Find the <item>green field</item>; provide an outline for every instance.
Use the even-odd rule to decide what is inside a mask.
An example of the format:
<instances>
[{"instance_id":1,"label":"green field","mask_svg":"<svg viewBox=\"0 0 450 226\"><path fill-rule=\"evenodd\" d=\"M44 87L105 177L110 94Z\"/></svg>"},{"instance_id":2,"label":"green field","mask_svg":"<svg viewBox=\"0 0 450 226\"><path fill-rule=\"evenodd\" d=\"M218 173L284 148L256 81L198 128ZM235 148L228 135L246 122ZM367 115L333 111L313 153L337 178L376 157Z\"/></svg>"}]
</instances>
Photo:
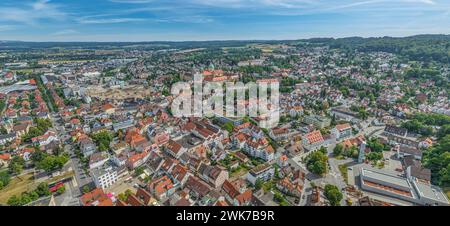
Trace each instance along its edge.
<instances>
[{"instance_id":1,"label":"green field","mask_svg":"<svg viewBox=\"0 0 450 226\"><path fill-rule=\"evenodd\" d=\"M14 195L19 195L23 193L24 192L28 192L33 190L38 186L40 182L39 183L35 181L33 177L33 173L29 173L16 177L12 178L10 182L4 189L0 190L0 204L6 204L9 198ZM57 181L64 179L62 178L73 177L74 175L74 171L70 171L65 173L58 176L56 176L45 181L43 181L49 184L50 184Z\"/></svg>"},{"instance_id":2,"label":"green field","mask_svg":"<svg viewBox=\"0 0 450 226\"><path fill-rule=\"evenodd\" d=\"M345 183L348 184L348 168L346 167L349 167L345 164L341 164L343 165L339 165L338 167L341 174L344 179Z\"/></svg>"},{"instance_id":3,"label":"green field","mask_svg":"<svg viewBox=\"0 0 450 226\"><path fill-rule=\"evenodd\" d=\"M33 173L28 173L30 174L26 174L16 177L12 178L10 182L4 189L0 190L0 204L6 204L9 198L14 195L19 195L25 192L33 190L38 184L34 181L33 177Z\"/></svg>"}]
</instances>

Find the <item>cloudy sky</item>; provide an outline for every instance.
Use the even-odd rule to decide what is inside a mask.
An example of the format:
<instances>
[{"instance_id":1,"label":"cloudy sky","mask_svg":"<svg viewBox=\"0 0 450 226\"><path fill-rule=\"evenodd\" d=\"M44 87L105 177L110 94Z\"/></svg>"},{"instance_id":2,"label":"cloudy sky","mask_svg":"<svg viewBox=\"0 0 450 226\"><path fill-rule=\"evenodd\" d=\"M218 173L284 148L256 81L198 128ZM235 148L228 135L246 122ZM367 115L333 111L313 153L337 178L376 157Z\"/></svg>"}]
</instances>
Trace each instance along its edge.
<instances>
[{"instance_id":1,"label":"cloudy sky","mask_svg":"<svg viewBox=\"0 0 450 226\"><path fill-rule=\"evenodd\" d=\"M404 36L429 33L436 34L450 34L450 0L19 0L0 0L0 40L47 41L144 41L167 40L175 41L186 40L290 39L317 37L378 36Z\"/></svg>"}]
</instances>

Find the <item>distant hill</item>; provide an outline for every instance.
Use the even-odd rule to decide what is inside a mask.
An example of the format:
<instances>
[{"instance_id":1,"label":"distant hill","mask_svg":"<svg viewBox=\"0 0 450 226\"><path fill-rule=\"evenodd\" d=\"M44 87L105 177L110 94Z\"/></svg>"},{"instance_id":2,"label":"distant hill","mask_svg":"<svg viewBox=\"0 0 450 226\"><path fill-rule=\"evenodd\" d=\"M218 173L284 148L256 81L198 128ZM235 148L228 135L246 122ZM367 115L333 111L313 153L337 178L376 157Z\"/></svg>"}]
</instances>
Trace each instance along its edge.
<instances>
[{"instance_id":1,"label":"distant hill","mask_svg":"<svg viewBox=\"0 0 450 226\"><path fill-rule=\"evenodd\" d=\"M400 38L394 37L366 38L358 37L341 38L337 39L330 38L326 39L313 39L305 40L311 43L328 45L332 48L337 48L364 51L380 51L398 54L402 56L406 57L410 60L419 61L430 61L432 60L443 63L450 63L450 35L415 35L417 36L404 37Z\"/></svg>"},{"instance_id":2,"label":"distant hill","mask_svg":"<svg viewBox=\"0 0 450 226\"><path fill-rule=\"evenodd\" d=\"M34 49L55 48L78 49L106 49L129 48L163 49L174 48L179 49L202 48L237 47L255 43L279 43L279 41L257 41L247 40L243 41L237 40L231 40L229 41L188 41L172 42L168 41L142 42L30 42L8 41L0 41L0 50L15 50Z\"/></svg>"},{"instance_id":3,"label":"distant hill","mask_svg":"<svg viewBox=\"0 0 450 226\"><path fill-rule=\"evenodd\" d=\"M256 43L277 44L284 43L288 44L303 43L308 43L320 46L325 45L335 48L364 51L381 51L398 54L410 60L419 61L430 61L432 60L443 63L450 63L450 35L439 35L426 34L407 37L388 37L366 38L358 37L336 38L316 38L296 40L251 40L239 41L235 40L223 41L195 41L165 42L161 41L149 42L33 42L11 41L0 41L0 50L16 50L39 49L57 48L76 49L106 49L129 48L135 48L152 50L171 49L209 48L232 47L238 47Z\"/></svg>"}]
</instances>

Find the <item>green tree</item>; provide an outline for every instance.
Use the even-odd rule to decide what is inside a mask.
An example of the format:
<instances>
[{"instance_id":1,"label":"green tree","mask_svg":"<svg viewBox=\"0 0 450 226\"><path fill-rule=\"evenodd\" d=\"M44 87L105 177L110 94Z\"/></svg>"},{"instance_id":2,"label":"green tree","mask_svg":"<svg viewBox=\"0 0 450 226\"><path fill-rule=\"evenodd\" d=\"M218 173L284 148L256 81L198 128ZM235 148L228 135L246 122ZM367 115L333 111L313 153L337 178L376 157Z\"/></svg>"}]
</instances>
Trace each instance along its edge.
<instances>
[{"instance_id":1,"label":"green tree","mask_svg":"<svg viewBox=\"0 0 450 226\"><path fill-rule=\"evenodd\" d=\"M324 194L325 196L329 201L332 206L338 206L340 205L340 201L343 199L343 195L335 185L328 184L326 185L324 190L325 190Z\"/></svg>"},{"instance_id":2,"label":"green tree","mask_svg":"<svg viewBox=\"0 0 450 226\"><path fill-rule=\"evenodd\" d=\"M325 155L328 153L326 148L323 146L322 145L318 151L324 154Z\"/></svg>"},{"instance_id":3,"label":"green tree","mask_svg":"<svg viewBox=\"0 0 450 226\"><path fill-rule=\"evenodd\" d=\"M25 162L22 158L18 156L14 156L11 160L8 166L10 174L18 175L19 174L22 172Z\"/></svg>"},{"instance_id":4,"label":"green tree","mask_svg":"<svg viewBox=\"0 0 450 226\"><path fill-rule=\"evenodd\" d=\"M278 165L275 165L274 168L274 176L276 179L280 179L279 169Z\"/></svg>"},{"instance_id":5,"label":"green tree","mask_svg":"<svg viewBox=\"0 0 450 226\"><path fill-rule=\"evenodd\" d=\"M450 133L444 137L440 139L436 145L424 152L424 155L422 161L425 166L431 170L433 183L440 185L444 187L450 187Z\"/></svg>"},{"instance_id":6,"label":"green tree","mask_svg":"<svg viewBox=\"0 0 450 226\"><path fill-rule=\"evenodd\" d=\"M358 112L358 117L364 120L366 120L368 117L369 116L367 111L364 109L360 109Z\"/></svg>"},{"instance_id":7,"label":"green tree","mask_svg":"<svg viewBox=\"0 0 450 226\"><path fill-rule=\"evenodd\" d=\"M260 179L258 178L255 182L255 190L260 190L262 187L264 182Z\"/></svg>"},{"instance_id":8,"label":"green tree","mask_svg":"<svg viewBox=\"0 0 450 226\"><path fill-rule=\"evenodd\" d=\"M326 162L322 161L317 161L310 165L309 164L309 169L314 173L319 174L317 175L322 175L326 173L327 171L327 166Z\"/></svg>"},{"instance_id":9,"label":"green tree","mask_svg":"<svg viewBox=\"0 0 450 226\"><path fill-rule=\"evenodd\" d=\"M23 135L21 139L22 139L23 142L27 142L27 143L31 142L32 138L43 135L45 132L42 130L36 127L31 127L28 132L27 134Z\"/></svg>"},{"instance_id":10,"label":"green tree","mask_svg":"<svg viewBox=\"0 0 450 226\"><path fill-rule=\"evenodd\" d=\"M380 152L372 152L374 151L371 152L366 156L368 160L373 161L378 161L382 159L383 158L383 154Z\"/></svg>"},{"instance_id":11,"label":"green tree","mask_svg":"<svg viewBox=\"0 0 450 226\"><path fill-rule=\"evenodd\" d=\"M46 131L50 128L52 127L52 123L50 119L46 118L48 119L37 118L35 121L36 124L38 129L45 132Z\"/></svg>"},{"instance_id":12,"label":"green tree","mask_svg":"<svg viewBox=\"0 0 450 226\"><path fill-rule=\"evenodd\" d=\"M234 128L234 126L232 122L228 122L226 123L221 127L226 130L230 133L232 133Z\"/></svg>"},{"instance_id":13,"label":"green tree","mask_svg":"<svg viewBox=\"0 0 450 226\"><path fill-rule=\"evenodd\" d=\"M438 138L441 139L447 135L448 134L450 134L450 124L448 124L441 126L441 127L438 132L437 135Z\"/></svg>"},{"instance_id":14,"label":"green tree","mask_svg":"<svg viewBox=\"0 0 450 226\"><path fill-rule=\"evenodd\" d=\"M138 176L144 173L144 167L137 167L134 172L134 175L137 176Z\"/></svg>"},{"instance_id":15,"label":"green tree","mask_svg":"<svg viewBox=\"0 0 450 226\"><path fill-rule=\"evenodd\" d=\"M336 116L334 113L331 118L331 127L333 127L337 125Z\"/></svg>"},{"instance_id":16,"label":"green tree","mask_svg":"<svg viewBox=\"0 0 450 226\"><path fill-rule=\"evenodd\" d=\"M82 188L83 193L85 194L90 192L90 189L88 185L84 185Z\"/></svg>"},{"instance_id":17,"label":"green tree","mask_svg":"<svg viewBox=\"0 0 450 226\"><path fill-rule=\"evenodd\" d=\"M50 190L49 189L48 184L43 182L42 184L41 182L35 190L36 193L41 197L47 196L51 194Z\"/></svg>"},{"instance_id":18,"label":"green tree","mask_svg":"<svg viewBox=\"0 0 450 226\"><path fill-rule=\"evenodd\" d=\"M371 150L373 152L382 152L385 148L384 144L380 143L377 139L373 138L368 141L367 145Z\"/></svg>"},{"instance_id":19,"label":"green tree","mask_svg":"<svg viewBox=\"0 0 450 226\"><path fill-rule=\"evenodd\" d=\"M92 135L92 139L94 140L100 151L105 151L109 150L110 144L112 142L113 138L113 134L107 131L102 131L98 133Z\"/></svg>"},{"instance_id":20,"label":"green tree","mask_svg":"<svg viewBox=\"0 0 450 226\"><path fill-rule=\"evenodd\" d=\"M40 169L47 171L45 172L50 172L61 169L68 161L69 159L67 155L56 156L52 155L46 155L42 160L37 163L37 168Z\"/></svg>"},{"instance_id":21,"label":"green tree","mask_svg":"<svg viewBox=\"0 0 450 226\"><path fill-rule=\"evenodd\" d=\"M305 160L306 164L308 170L316 174L320 175L324 175L327 171L327 162L328 158L323 152L319 151L315 151L307 156Z\"/></svg>"},{"instance_id":22,"label":"green tree","mask_svg":"<svg viewBox=\"0 0 450 226\"><path fill-rule=\"evenodd\" d=\"M23 205L21 203L21 199L15 195L12 196L8 199L7 204L10 206L19 206Z\"/></svg>"},{"instance_id":23,"label":"green tree","mask_svg":"<svg viewBox=\"0 0 450 226\"><path fill-rule=\"evenodd\" d=\"M336 156L338 156L342 155L343 151L343 147L342 144L337 144L333 150L333 154Z\"/></svg>"},{"instance_id":24,"label":"green tree","mask_svg":"<svg viewBox=\"0 0 450 226\"><path fill-rule=\"evenodd\" d=\"M2 189L9 184L10 180L10 176L8 172L7 171L3 171L1 172L0 173L0 190Z\"/></svg>"},{"instance_id":25,"label":"green tree","mask_svg":"<svg viewBox=\"0 0 450 226\"><path fill-rule=\"evenodd\" d=\"M1 126L0 129L0 134L3 135L7 134L7 130L3 127L5 126Z\"/></svg>"}]
</instances>

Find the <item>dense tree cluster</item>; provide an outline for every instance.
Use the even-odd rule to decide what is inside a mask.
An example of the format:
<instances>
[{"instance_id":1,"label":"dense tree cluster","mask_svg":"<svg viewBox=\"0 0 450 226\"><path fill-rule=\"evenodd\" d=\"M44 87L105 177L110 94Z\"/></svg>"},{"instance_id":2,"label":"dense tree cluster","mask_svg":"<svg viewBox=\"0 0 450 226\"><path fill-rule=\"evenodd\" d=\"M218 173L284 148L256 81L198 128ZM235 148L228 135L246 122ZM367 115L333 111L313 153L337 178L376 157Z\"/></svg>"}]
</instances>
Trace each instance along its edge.
<instances>
[{"instance_id":1,"label":"dense tree cluster","mask_svg":"<svg viewBox=\"0 0 450 226\"><path fill-rule=\"evenodd\" d=\"M0 190L7 186L9 183L11 178L10 177L9 173L7 171L3 171L1 172L0 173Z\"/></svg>"},{"instance_id":2,"label":"dense tree cluster","mask_svg":"<svg viewBox=\"0 0 450 226\"><path fill-rule=\"evenodd\" d=\"M94 134L92 134L92 138L95 142L97 146L100 151L106 151L110 149L110 143L112 142L113 138L113 134L107 131L102 131Z\"/></svg>"},{"instance_id":3,"label":"dense tree cluster","mask_svg":"<svg viewBox=\"0 0 450 226\"><path fill-rule=\"evenodd\" d=\"M341 144L337 144L333 150L333 154L336 156L343 156L349 158L357 158L359 153L357 148L356 146L352 146L348 148L345 147Z\"/></svg>"},{"instance_id":4,"label":"dense tree cluster","mask_svg":"<svg viewBox=\"0 0 450 226\"><path fill-rule=\"evenodd\" d=\"M417 35L419 36L414 36L402 38L385 37L377 38L366 38L356 37L336 39L311 39L306 41L313 43L327 44L332 48L355 50L366 52L370 52L379 51L397 54L409 60L416 61L423 61L425 62L434 61L442 63L450 63L450 35Z\"/></svg>"},{"instance_id":5,"label":"dense tree cluster","mask_svg":"<svg viewBox=\"0 0 450 226\"><path fill-rule=\"evenodd\" d=\"M438 144L434 146L425 152L422 161L427 168L431 169L432 175L432 179L433 183L440 185L447 188L450 187L450 134L448 134L439 140Z\"/></svg>"},{"instance_id":6,"label":"dense tree cluster","mask_svg":"<svg viewBox=\"0 0 450 226\"><path fill-rule=\"evenodd\" d=\"M32 160L38 169L41 169L46 171L47 172L53 172L53 171L62 169L63 166L68 162L69 158L69 157L66 153L58 156L56 155L52 155L45 153L47 152L39 151L35 151L32 156Z\"/></svg>"},{"instance_id":7,"label":"dense tree cluster","mask_svg":"<svg viewBox=\"0 0 450 226\"><path fill-rule=\"evenodd\" d=\"M324 175L327 171L327 163L328 159L327 154L326 156L327 151L323 146L320 150L312 152L312 153L307 156L305 160L306 164L308 170L316 174L320 175Z\"/></svg>"},{"instance_id":8,"label":"dense tree cluster","mask_svg":"<svg viewBox=\"0 0 450 226\"><path fill-rule=\"evenodd\" d=\"M25 192L18 196L14 195L8 199L7 203L8 205L13 206L22 206L34 201L42 197L50 196L51 192L49 190L48 184L46 183L40 183L36 189L30 192Z\"/></svg>"},{"instance_id":9,"label":"dense tree cluster","mask_svg":"<svg viewBox=\"0 0 450 226\"><path fill-rule=\"evenodd\" d=\"M434 134L432 126L439 126L441 127L439 131L437 131L437 136L441 138L450 132L450 116L442 114L435 114L437 113L430 114L422 113L418 113L413 115L409 121L402 123L402 127L407 129L410 131L420 134L424 136L430 136Z\"/></svg>"},{"instance_id":10,"label":"dense tree cluster","mask_svg":"<svg viewBox=\"0 0 450 226\"><path fill-rule=\"evenodd\" d=\"M332 206L338 206L340 205L340 201L343 199L343 195L340 191L335 185L327 184L326 186L325 184L324 194Z\"/></svg>"},{"instance_id":11,"label":"dense tree cluster","mask_svg":"<svg viewBox=\"0 0 450 226\"><path fill-rule=\"evenodd\" d=\"M25 162L23 158L18 156L14 156L9 163L8 168L9 169L9 173L13 175L17 175L21 173L25 164Z\"/></svg>"},{"instance_id":12,"label":"dense tree cluster","mask_svg":"<svg viewBox=\"0 0 450 226\"><path fill-rule=\"evenodd\" d=\"M31 139L35 137L43 135L51 126L52 128L52 124L50 119L43 119L37 118L35 121L36 126L30 128L27 134L23 135L21 139L22 139L23 142L31 142Z\"/></svg>"}]
</instances>

